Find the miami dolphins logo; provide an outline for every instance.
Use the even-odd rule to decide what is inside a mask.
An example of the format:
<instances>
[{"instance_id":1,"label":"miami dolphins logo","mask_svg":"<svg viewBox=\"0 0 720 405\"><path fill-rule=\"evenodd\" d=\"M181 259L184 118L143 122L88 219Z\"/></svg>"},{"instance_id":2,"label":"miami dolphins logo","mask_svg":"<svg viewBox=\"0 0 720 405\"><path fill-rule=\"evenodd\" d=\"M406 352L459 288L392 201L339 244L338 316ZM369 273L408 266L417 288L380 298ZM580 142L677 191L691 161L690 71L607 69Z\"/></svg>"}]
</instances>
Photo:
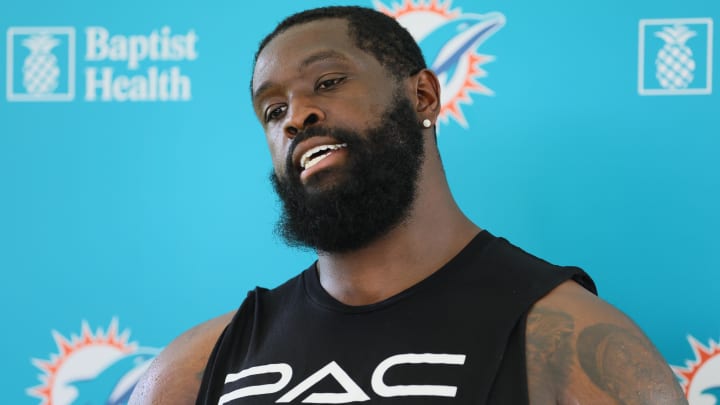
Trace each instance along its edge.
<instances>
[{"instance_id":1,"label":"miami dolphins logo","mask_svg":"<svg viewBox=\"0 0 720 405\"><path fill-rule=\"evenodd\" d=\"M505 25L505 16L498 12L482 14L463 13L459 8L451 8L452 0L406 0L401 4L393 4L391 8L378 0L374 0L375 9L395 18L407 29L419 44L431 68L438 76L442 87L440 122L447 123L451 118L465 129L469 126L460 106L472 104L471 94L491 96L495 93L479 81L488 75L483 66L494 60L494 56L479 53L477 49Z\"/></svg>"},{"instance_id":2,"label":"miami dolphins logo","mask_svg":"<svg viewBox=\"0 0 720 405\"><path fill-rule=\"evenodd\" d=\"M135 343L127 343L130 333L127 329L118 334L118 320L113 318L106 332L99 328L94 334L85 320L81 325L81 335L67 338L56 331L51 331L59 352L46 360L32 359L32 363L43 373L38 376L42 384L28 389L26 394L41 399L40 405L126 405L132 390L159 350L152 348L141 348Z\"/></svg>"},{"instance_id":3,"label":"miami dolphins logo","mask_svg":"<svg viewBox=\"0 0 720 405\"><path fill-rule=\"evenodd\" d=\"M690 405L720 405L720 347L717 342L710 340L708 346L704 345L691 336L688 336L688 340L695 356L695 360L688 360L685 367L677 366L670 366L680 381Z\"/></svg>"}]
</instances>

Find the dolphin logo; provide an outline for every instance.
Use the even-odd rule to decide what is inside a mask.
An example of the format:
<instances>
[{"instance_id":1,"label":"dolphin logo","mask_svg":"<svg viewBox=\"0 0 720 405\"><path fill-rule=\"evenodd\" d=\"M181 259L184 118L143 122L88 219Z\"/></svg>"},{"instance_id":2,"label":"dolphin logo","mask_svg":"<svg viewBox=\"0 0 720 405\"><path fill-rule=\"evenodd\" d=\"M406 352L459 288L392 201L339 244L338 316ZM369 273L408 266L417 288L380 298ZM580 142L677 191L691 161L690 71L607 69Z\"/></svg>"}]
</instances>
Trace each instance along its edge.
<instances>
[{"instance_id":1,"label":"dolphin logo","mask_svg":"<svg viewBox=\"0 0 720 405\"><path fill-rule=\"evenodd\" d=\"M504 26L506 20L503 14L495 12L486 14L464 14L441 25L420 41L420 47L428 54L428 59L432 60L431 67L439 76L444 75L452 76L461 57L467 52L476 48Z\"/></svg>"},{"instance_id":2,"label":"dolphin logo","mask_svg":"<svg viewBox=\"0 0 720 405\"><path fill-rule=\"evenodd\" d=\"M467 128L468 124L462 110L462 104L472 104L472 93L489 96L495 93L480 81L487 73L482 66L494 60L494 56L478 53L477 48L506 25L506 17L498 11L481 14L473 13L463 13L460 8L452 6L452 0L405 0L393 2L389 7L379 0L373 0L376 9L394 18L408 30L423 51L429 66L437 75L442 89L439 121L446 122L451 118L463 127Z\"/></svg>"},{"instance_id":3,"label":"dolphin logo","mask_svg":"<svg viewBox=\"0 0 720 405\"><path fill-rule=\"evenodd\" d=\"M720 405L720 386L716 386L716 387L707 388L700 393L704 395L709 395L713 396L715 400L714 404L716 405Z\"/></svg>"},{"instance_id":4,"label":"dolphin logo","mask_svg":"<svg viewBox=\"0 0 720 405\"><path fill-rule=\"evenodd\" d=\"M73 405L123 405L127 403L134 387L142 374L152 360L154 355L147 353L134 353L121 358L110 365L98 375L90 379L70 381L70 383L77 387L79 394L77 398L73 401Z\"/></svg>"}]
</instances>

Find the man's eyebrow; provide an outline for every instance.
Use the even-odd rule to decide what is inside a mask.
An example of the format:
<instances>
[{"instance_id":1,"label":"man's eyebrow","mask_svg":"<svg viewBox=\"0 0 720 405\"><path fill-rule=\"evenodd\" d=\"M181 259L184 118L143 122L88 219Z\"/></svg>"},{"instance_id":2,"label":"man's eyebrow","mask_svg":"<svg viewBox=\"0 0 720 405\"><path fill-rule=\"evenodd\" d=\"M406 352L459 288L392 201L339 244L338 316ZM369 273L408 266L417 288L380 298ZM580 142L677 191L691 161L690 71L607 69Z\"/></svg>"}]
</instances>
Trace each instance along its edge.
<instances>
[{"instance_id":1,"label":"man's eyebrow","mask_svg":"<svg viewBox=\"0 0 720 405\"><path fill-rule=\"evenodd\" d=\"M254 92L252 96L252 100L254 101L258 99L261 95L275 85L272 81L266 81L257 88Z\"/></svg>"},{"instance_id":2,"label":"man's eyebrow","mask_svg":"<svg viewBox=\"0 0 720 405\"><path fill-rule=\"evenodd\" d=\"M329 49L331 50L323 50L310 55L301 61L298 67L300 71L315 63L327 60L337 60L341 62L345 62L349 60L343 53ZM275 83L271 81L267 81L263 83L254 91L252 99L254 100L258 99L261 95L275 85Z\"/></svg>"},{"instance_id":3,"label":"man's eyebrow","mask_svg":"<svg viewBox=\"0 0 720 405\"><path fill-rule=\"evenodd\" d=\"M310 55L301 61L299 68L301 70L306 68L310 65L314 63L330 59L336 59L342 61L348 61L348 58L343 54L339 52L332 50L323 50Z\"/></svg>"}]
</instances>

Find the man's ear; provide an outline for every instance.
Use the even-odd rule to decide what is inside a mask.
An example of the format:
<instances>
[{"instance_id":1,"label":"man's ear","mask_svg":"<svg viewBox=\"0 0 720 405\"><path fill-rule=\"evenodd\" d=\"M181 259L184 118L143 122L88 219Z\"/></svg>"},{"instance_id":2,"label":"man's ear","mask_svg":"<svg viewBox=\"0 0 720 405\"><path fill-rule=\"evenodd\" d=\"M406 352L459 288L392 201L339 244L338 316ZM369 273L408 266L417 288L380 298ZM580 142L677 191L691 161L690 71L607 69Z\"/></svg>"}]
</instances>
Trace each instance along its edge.
<instances>
[{"instance_id":1,"label":"man's ear","mask_svg":"<svg viewBox=\"0 0 720 405\"><path fill-rule=\"evenodd\" d=\"M423 69L411 78L414 79L415 103L416 112L421 116L435 122L440 110L440 97L441 91L439 82L436 75L430 69Z\"/></svg>"}]
</instances>

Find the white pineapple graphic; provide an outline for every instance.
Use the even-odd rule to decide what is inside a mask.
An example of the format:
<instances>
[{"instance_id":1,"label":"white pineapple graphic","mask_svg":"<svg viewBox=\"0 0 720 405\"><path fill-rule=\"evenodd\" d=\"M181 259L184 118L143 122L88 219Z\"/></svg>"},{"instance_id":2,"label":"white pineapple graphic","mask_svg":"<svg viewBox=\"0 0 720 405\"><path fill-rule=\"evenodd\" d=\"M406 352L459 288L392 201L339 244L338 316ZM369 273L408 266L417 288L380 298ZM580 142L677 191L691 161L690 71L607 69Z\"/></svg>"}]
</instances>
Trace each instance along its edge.
<instances>
[{"instance_id":1,"label":"white pineapple graphic","mask_svg":"<svg viewBox=\"0 0 720 405\"><path fill-rule=\"evenodd\" d=\"M692 51L686 44L687 40L697 35L696 31L692 31L685 25L675 24L677 25L664 27L662 31L655 32L655 35L665 41L663 48L658 52L655 63L656 65L656 77L663 88L671 90L685 89L691 84L694 79L693 73L696 67Z\"/></svg>"},{"instance_id":2,"label":"white pineapple graphic","mask_svg":"<svg viewBox=\"0 0 720 405\"><path fill-rule=\"evenodd\" d=\"M23 66L23 84L28 93L35 95L41 95L51 93L58 87L58 79L60 74L60 70L57 64L57 59L55 55L51 53L52 49L59 44L59 40L48 34L38 34L30 37L22 41L23 46L27 47L31 53L25 58Z\"/></svg>"}]
</instances>

